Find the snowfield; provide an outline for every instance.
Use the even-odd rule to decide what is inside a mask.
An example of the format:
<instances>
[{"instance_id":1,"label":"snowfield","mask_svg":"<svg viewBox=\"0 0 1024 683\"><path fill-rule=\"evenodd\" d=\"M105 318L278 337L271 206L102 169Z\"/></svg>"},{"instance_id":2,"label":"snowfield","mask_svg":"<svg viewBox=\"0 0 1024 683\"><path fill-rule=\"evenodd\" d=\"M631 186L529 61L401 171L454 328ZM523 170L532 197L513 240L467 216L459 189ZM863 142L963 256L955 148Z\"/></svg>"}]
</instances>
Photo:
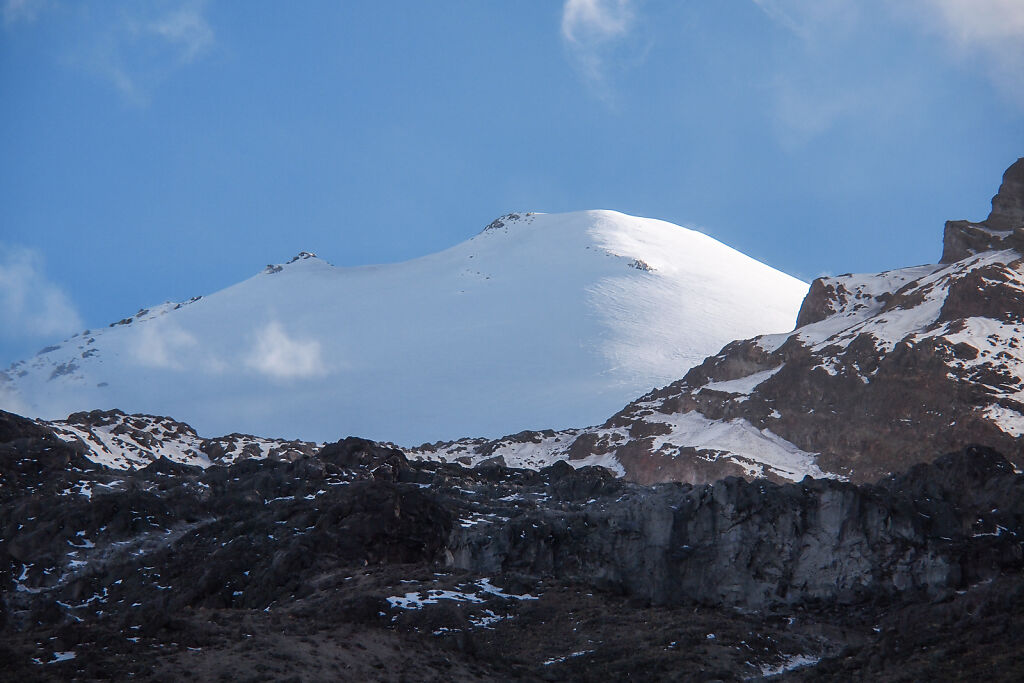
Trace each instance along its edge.
<instances>
[{"instance_id":1,"label":"snowfield","mask_svg":"<svg viewBox=\"0 0 1024 683\"><path fill-rule=\"evenodd\" d=\"M410 445L469 436L495 437L528 429L580 427L600 423L630 400L675 379L732 340L791 330L808 286L695 231L660 221L605 210L562 214L513 214L499 219L475 237L448 250L403 263L338 269L305 251L287 264L270 266L252 278L209 296L149 308L107 328L86 331L0 372L0 407L50 420L78 410L118 408L125 411L174 416L193 425L200 434L240 432L322 441L353 435Z\"/></svg>"}]
</instances>

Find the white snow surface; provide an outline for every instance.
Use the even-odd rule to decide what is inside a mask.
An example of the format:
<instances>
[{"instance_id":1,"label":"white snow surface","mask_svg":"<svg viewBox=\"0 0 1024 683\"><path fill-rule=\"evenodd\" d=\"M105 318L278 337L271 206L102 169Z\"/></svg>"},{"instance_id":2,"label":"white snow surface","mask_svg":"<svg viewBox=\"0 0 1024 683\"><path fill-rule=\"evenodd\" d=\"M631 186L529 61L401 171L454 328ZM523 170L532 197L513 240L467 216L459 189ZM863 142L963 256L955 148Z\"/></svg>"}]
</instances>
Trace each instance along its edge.
<instances>
[{"instance_id":1,"label":"white snow surface","mask_svg":"<svg viewBox=\"0 0 1024 683\"><path fill-rule=\"evenodd\" d=\"M997 288L991 297L1007 296L1007 304L1024 294L1024 262L1016 251L1002 250L976 254L955 263L918 266L874 274L842 275L825 279L833 310L823 319L786 333L759 336L754 341L767 351L776 351L789 340L808 346L820 368L833 375L857 376L863 383L871 383L875 371L849 362L844 352L862 334L881 353L891 352L897 344L937 343L943 349L959 348L945 356L950 378L971 382L991 397L990 404L982 404L972 417L986 419L1013 438L1024 436L1024 324L1010 314L1000 316L997 308L977 310L997 317L978 316L939 320L951 289L981 274L980 283ZM803 450L770 429L789 407L772 405L767 420L755 425L745 419L711 420L692 408L683 413L663 414L662 395L633 402L623 411L628 424L638 427L635 437L630 427L601 427L510 436L497 441L465 440L410 451L410 456L479 465L499 456L507 466L537 468L570 458L572 444L579 436L589 436L594 453L583 460L568 460L573 466L602 465L621 475L625 473L616 453L625 447L638 447L654 455L730 461L742 467L747 476L773 476L797 481L806 475L815 477L839 475L823 472L817 465L818 454ZM786 366L783 354L774 358L775 367L753 366L748 375L684 386L680 390L693 396L712 391L727 395L722 400L737 407L759 393L759 387ZM653 430L637 422L655 425Z\"/></svg>"},{"instance_id":2,"label":"white snow surface","mask_svg":"<svg viewBox=\"0 0 1024 683\"><path fill-rule=\"evenodd\" d=\"M735 394L748 395L760 384L768 379L782 369L783 365L780 365L775 368L768 370L757 372L747 376L731 380L712 382L706 384L700 389L705 389Z\"/></svg>"},{"instance_id":3,"label":"white snow surface","mask_svg":"<svg viewBox=\"0 0 1024 683\"><path fill-rule=\"evenodd\" d=\"M807 476L819 478L836 476L821 470L816 464L817 454L804 451L767 429L759 429L744 419L712 420L695 411L671 414L662 414L650 409L642 421L666 426L667 433L651 437L649 449L652 454L670 457L692 457L687 451L693 449L703 452L700 457L728 460L740 466L748 477L762 477L770 474L796 482ZM480 445L480 440L464 440L444 445L435 449L417 449L406 452L412 458L457 462L474 467L499 455L507 466L540 470L558 460L565 460L575 467L604 466L620 477L626 472L615 455L617 449L632 440L627 428L593 428L553 433L552 435L535 435L536 441L518 441L513 438L500 440L484 455L475 451L474 446ZM609 452L569 461L569 447L580 434L592 434L610 447ZM641 409L653 406L640 402Z\"/></svg>"},{"instance_id":4,"label":"white snow surface","mask_svg":"<svg viewBox=\"0 0 1024 683\"><path fill-rule=\"evenodd\" d=\"M240 432L324 441L351 434L408 445L469 436L495 437L528 429L580 427L597 423L653 387L670 382L733 339L790 331L807 286L698 232L665 222L603 211L505 217L471 239L445 251L402 263L339 269L307 253L212 295L181 304L164 304L138 313L127 323L82 333L0 373L0 407L51 420L78 410L118 408L127 412L171 415L192 425L201 434ZM132 458L104 435L96 434L116 460Z\"/></svg>"}]
</instances>

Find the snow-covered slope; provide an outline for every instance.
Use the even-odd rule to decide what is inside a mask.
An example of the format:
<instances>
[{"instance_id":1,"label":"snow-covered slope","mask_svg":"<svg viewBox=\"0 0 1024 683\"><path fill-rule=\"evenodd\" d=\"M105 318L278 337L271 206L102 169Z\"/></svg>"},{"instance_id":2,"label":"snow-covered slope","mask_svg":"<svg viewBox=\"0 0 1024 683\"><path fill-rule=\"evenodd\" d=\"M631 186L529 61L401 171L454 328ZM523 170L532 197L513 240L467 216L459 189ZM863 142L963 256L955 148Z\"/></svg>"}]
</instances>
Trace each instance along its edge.
<instances>
[{"instance_id":1,"label":"snow-covered slope","mask_svg":"<svg viewBox=\"0 0 1024 683\"><path fill-rule=\"evenodd\" d=\"M540 468L562 458L576 465L600 464L632 479L648 483L667 480L713 481L729 474L785 480L829 476L869 481L972 442L996 446L1016 463L1024 464L1020 456L1024 422L1024 260L1014 249L971 255L955 263L920 266L874 274L844 275L816 280L801 318L810 318L793 332L734 342L675 382L629 404L601 426L557 432L525 433L496 440L467 439L409 450L410 456L475 466L498 458L508 466ZM816 314L808 313L818 302L823 310Z\"/></svg>"},{"instance_id":2,"label":"snow-covered slope","mask_svg":"<svg viewBox=\"0 0 1024 683\"><path fill-rule=\"evenodd\" d=\"M702 234L668 223L603 210L554 215L529 214L504 216L475 237L448 250L404 263L339 269L308 253L210 296L149 308L108 328L87 331L10 367L0 378L0 408L46 418L60 418L74 411L110 408L172 416L192 424L201 434L241 432L323 441L350 434L408 444L474 435L494 437L526 429L577 427L600 422L632 398L676 378L733 339L790 330L808 285L754 260Z\"/></svg>"}]
</instances>

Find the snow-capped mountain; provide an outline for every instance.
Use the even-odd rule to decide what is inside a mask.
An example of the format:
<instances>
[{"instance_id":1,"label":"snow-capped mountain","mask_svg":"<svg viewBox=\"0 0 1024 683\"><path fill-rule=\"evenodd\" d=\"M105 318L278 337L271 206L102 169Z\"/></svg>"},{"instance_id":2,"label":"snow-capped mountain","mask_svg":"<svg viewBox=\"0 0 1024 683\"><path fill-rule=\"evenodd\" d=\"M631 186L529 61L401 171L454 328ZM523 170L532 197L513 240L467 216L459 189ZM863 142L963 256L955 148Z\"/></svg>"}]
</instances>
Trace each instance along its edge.
<instances>
[{"instance_id":1,"label":"snow-capped mountain","mask_svg":"<svg viewBox=\"0 0 1024 683\"><path fill-rule=\"evenodd\" d=\"M577 464L603 464L636 481L713 481L729 475L764 476L782 481L827 475L867 482L935 458L935 454L978 443L1002 450L1017 467L1024 467L1024 249L1024 158L1007 170L988 219L979 223L947 222L942 263L878 273L819 278L812 283L795 331L733 342L673 383L631 403L597 428L525 433L497 440L471 439L417 449L412 455L472 465L499 460L511 466L540 467L565 458Z\"/></svg>"},{"instance_id":2,"label":"snow-capped mountain","mask_svg":"<svg viewBox=\"0 0 1024 683\"><path fill-rule=\"evenodd\" d=\"M732 339L791 329L807 286L700 233L661 221L601 210L557 215L511 214L498 219L475 237L446 251L398 264L339 269L305 251L287 264L273 265L248 280L206 297L152 307L103 329L88 330L0 373L0 408L51 419L82 410L111 409L175 416L205 434L244 432L323 441L351 434L409 444L474 435L494 437L530 428L564 428L597 423L631 399L679 377Z\"/></svg>"}]
</instances>

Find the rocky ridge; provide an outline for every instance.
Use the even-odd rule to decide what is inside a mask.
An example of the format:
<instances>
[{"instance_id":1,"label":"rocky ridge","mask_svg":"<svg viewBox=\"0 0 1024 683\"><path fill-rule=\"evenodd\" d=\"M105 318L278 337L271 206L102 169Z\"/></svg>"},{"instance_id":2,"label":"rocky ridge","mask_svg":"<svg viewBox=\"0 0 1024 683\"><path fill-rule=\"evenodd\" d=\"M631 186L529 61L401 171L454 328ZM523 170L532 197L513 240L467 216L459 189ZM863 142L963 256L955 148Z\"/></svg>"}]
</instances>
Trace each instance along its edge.
<instances>
[{"instance_id":1,"label":"rocky ridge","mask_svg":"<svg viewBox=\"0 0 1024 683\"><path fill-rule=\"evenodd\" d=\"M708 485L629 483L598 467L572 468L562 461L539 471L410 461L397 449L352 437L289 460L281 454L202 468L159 459L140 470L98 466L39 423L0 412L0 583L2 590L0 665L8 675L37 679L101 679L114 672L140 680L262 679L569 680L632 676L672 680L750 680L772 675L843 679L869 674L881 681L951 672L1008 681L1024 672L1024 655L1015 636L1024 613L1024 477L993 450L975 446L871 485L812 479L785 485L731 478Z\"/></svg>"},{"instance_id":2,"label":"rocky ridge","mask_svg":"<svg viewBox=\"0 0 1024 683\"><path fill-rule=\"evenodd\" d=\"M988 250L1010 248L1020 250L1024 242L1024 160L1019 160L1005 172L1001 186L992 201L992 209L986 220L978 223L963 220L946 222L941 263L951 263L973 254Z\"/></svg>"},{"instance_id":3,"label":"rocky ridge","mask_svg":"<svg viewBox=\"0 0 1024 683\"><path fill-rule=\"evenodd\" d=\"M268 458L290 460L315 452L321 444L293 440L273 439L237 433L211 438L200 437L191 426L168 417L136 414L129 415L117 410L72 413L64 420L39 423L52 430L56 437L75 446L90 462L114 469L135 469L145 467L157 460L164 459L180 464L207 467L215 464L228 465L240 460Z\"/></svg>"}]
</instances>

